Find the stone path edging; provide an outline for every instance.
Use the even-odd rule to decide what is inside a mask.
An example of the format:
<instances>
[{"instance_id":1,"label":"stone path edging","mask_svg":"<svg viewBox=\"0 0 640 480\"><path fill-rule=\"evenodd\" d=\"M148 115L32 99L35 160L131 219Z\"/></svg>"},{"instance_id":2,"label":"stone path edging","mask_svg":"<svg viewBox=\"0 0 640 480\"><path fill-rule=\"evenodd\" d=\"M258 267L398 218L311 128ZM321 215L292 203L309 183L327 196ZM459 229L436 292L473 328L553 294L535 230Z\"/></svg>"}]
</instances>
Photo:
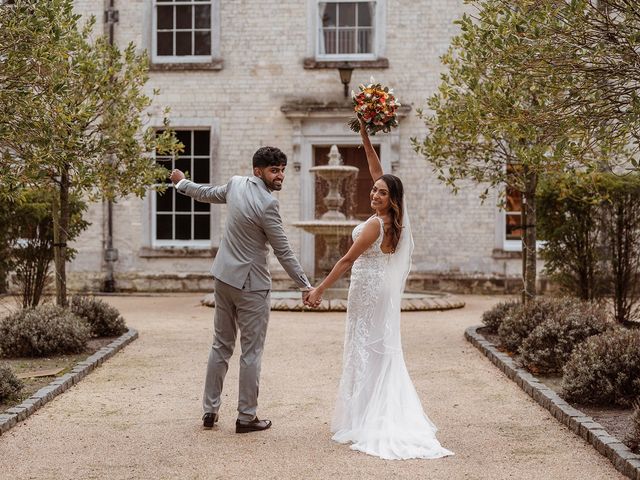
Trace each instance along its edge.
<instances>
[{"instance_id":1,"label":"stone path edging","mask_svg":"<svg viewBox=\"0 0 640 480\"><path fill-rule=\"evenodd\" d=\"M70 372L56 378L46 386L40 389L20 404L7 410L0 414L0 436L25 419L54 398L82 380L89 373L138 337L138 332L130 328L127 332L106 346L98 350L92 355L74 365Z\"/></svg>"},{"instance_id":2,"label":"stone path edging","mask_svg":"<svg viewBox=\"0 0 640 480\"><path fill-rule=\"evenodd\" d=\"M640 480L640 455L634 454L628 447L615 437L611 436L602 426L584 413L574 408L565 401L554 391L545 385L523 368L518 367L515 361L507 354L499 351L494 344L484 338L477 330L480 326L473 326L465 329L465 338L477 348L538 403L549 411L556 419L593 446L599 453L608 458L618 471L633 480Z\"/></svg>"}]
</instances>

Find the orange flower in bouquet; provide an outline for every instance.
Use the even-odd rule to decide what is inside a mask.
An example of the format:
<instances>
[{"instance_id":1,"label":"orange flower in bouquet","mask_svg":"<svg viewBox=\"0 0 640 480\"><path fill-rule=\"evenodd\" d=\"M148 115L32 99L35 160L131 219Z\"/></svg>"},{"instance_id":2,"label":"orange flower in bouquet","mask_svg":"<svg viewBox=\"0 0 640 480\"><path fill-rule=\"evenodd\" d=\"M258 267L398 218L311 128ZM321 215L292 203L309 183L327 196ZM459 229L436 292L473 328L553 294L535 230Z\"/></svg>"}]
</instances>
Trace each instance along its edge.
<instances>
[{"instance_id":1,"label":"orange flower in bouquet","mask_svg":"<svg viewBox=\"0 0 640 480\"><path fill-rule=\"evenodd\" d=\"M379 83L375 83L372 77L371 82L366 86L362 84L359 87L360 93L352 92L352 97L356 118L352 119L348 124L351 129L356 132L360 131L359 117L363 120L368 133L372 135L380 131L385 133L390 132L392 128L398 126L396 111L400 104L396 99L393 92L390 88Z\"/></svg>"}]
</instances>

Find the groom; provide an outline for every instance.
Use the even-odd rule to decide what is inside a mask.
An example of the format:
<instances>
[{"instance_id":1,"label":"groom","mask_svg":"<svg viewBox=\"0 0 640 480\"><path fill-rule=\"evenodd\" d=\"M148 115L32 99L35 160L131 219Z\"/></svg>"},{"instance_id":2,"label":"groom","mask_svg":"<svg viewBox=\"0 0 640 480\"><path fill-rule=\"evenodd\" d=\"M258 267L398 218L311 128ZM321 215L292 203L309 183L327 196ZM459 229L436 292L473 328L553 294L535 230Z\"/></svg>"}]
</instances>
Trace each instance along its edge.
<instances>
[{"instance_id":1,"label":"groom","mask_svg":"<svg viewBox=\"0 0 640 480\"><path fill-rule=\"evenodd\" d=\"M186 180L182 171L172 170L170 177L178 192L202 202L228 204L228 210L225 231L213 264L215 307L214 322L215 338L209 355L203 400L203 426L209 430L218 419L223 383L239 329L242 353L240 359L238 410L235 433L244 433L269 429L272 421L259 419L256 415L261 361L270 310L271 277L267 265L268 245L270 244L278 260L290 277L300 287L305 302L311 286L289 245L279 211L279 202L270 192L281 190L287 162L286 154L274 147L261 147L253 155L253 175L247 177L233 176L225 186L204 186Z\"/></svg>"}]
</instances>

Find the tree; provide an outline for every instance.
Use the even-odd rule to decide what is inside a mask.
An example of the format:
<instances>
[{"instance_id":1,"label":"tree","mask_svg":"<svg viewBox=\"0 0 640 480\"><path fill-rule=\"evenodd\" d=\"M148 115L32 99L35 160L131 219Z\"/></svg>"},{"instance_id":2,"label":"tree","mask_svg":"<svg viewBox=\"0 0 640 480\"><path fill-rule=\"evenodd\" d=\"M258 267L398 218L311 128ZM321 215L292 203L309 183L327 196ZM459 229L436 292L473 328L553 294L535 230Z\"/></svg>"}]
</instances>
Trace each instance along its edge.
<instances>
[{"instance_id":1,"label":"tree","mask_svg":"<svg viewBox=\"0 0 640 480\"><path fill-rule=\"evenodd\" d=\"M554 20L545 16L546 11L537 8L529 1L504 2L500 0L473 0L466 2L478 8L477 18L466 14L457 22L462 32L453 38L450 49L441 59L448 68L437 91L428 101L430 113L418 112L428 128L427 136L421 141L413 139L414 147L431 164L439 179L458 192L460 179L470 179L486 187L480 198L486 199L491 188L510 188L522 194L523 303L536 295L536 194L540 179L593 163L595 156L580 150L574 139L575 125L570 119L555 116L549 105L563 97L571 86L570 80L550 70L544 78L530 76L521 68L531 57L546 56L548 46L542 37L546 30L540 26Z\"/></svg>"},{"instance_id":2,"label":"tree","mask_svg":"<svg viewBox=\"0 0 640 480\"><path fill-rule=\"evenodd\" d=\"M595 138L613 140L626 147L627 155L623 158L638 167L638 160L634 156L640 145L640 48L640 11L637 2L628 0L573 0L569 2L546 2L537 0L533 3L555 22L544 25L546 32L543 38L548 54L543 57L531 58L523 67L529 74L541 78L553 70L572 79L573 85L566 97L560 99L553 106L556 115L570 117L581 125L587 134L593 138L593 131L607 131Z\"/></svg>"},{"instance_id":3,"label":"tree","mask_svg":"<svg viewBox=\"0 0 640 480\"><path fill-rule=\"evenodd\" d=\"M102 198L112 199L129 194L144 195L149 187L167 174L165 169L156 165L149 156L152 151L176 151L179 145L172 131L166 127L159 136L152 128L145 128L145 113L151 104L151 97L145 93L148 65L146 55L137 53L134 44L129 44L122 52L101 36L92 41L93 17L81 28L79 15L74 14L72 0L17 0L11 5L0 6L0 163L5 181L0 194L6 198L17 195L21 186L50 185L58 191L53 208L53 221L57 303L63 306L67 304L65 263L70 217L69 199L71 195L84 195L91 200ZM168 123L165 110L165 128Z\"/></svg>"},{"instance_id":4,"label":"tree","mask_svg":"<svg viewBox=\"0 0 640 480\"><path fill-rule=\"evenodd\" d=\"M0 218L4 219L3 230L5 238L6 258L15 274L12 280L17 284L21 292L23 308L34 307L38 305L45 287L50 278L50 264L53 258L52 200L56 192L43 188L36 189L23 189L20 198L0 203ZM87 205L72 195L70 202L70 221L68 235L70 241L74 239L89 225L81 216ZM66 249L66 261L72 260L76 252L72 249Z\"/></svg>"}]
</instances>

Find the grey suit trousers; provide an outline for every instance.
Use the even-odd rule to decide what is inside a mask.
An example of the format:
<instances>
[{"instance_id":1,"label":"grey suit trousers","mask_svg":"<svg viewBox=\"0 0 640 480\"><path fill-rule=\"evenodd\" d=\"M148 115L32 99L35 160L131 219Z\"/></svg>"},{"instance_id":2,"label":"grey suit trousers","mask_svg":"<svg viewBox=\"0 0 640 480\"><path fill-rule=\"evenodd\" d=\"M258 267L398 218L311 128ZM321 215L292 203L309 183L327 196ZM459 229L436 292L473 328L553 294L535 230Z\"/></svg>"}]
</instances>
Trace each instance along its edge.
<instances>
[{"instance_id":1,"label":"grey suit trousers","mask_svg":"<svg viewBox=\"0 0 640 480\"><path fill-rule=\"evenodd\" d=\"M270 290L250 291L250 286L246 284L242 290L215 279L215 303L214 324L215 338L209 355L203 399L203 409L205 413L219 411L224 379L228 369L228 362L234 351L238 329L240 333L240 341L242 353L240 359L238 405L238 418L242 420L251 420L256 416L261 362L270 312Z\"/></svg>"}]
</instances>

